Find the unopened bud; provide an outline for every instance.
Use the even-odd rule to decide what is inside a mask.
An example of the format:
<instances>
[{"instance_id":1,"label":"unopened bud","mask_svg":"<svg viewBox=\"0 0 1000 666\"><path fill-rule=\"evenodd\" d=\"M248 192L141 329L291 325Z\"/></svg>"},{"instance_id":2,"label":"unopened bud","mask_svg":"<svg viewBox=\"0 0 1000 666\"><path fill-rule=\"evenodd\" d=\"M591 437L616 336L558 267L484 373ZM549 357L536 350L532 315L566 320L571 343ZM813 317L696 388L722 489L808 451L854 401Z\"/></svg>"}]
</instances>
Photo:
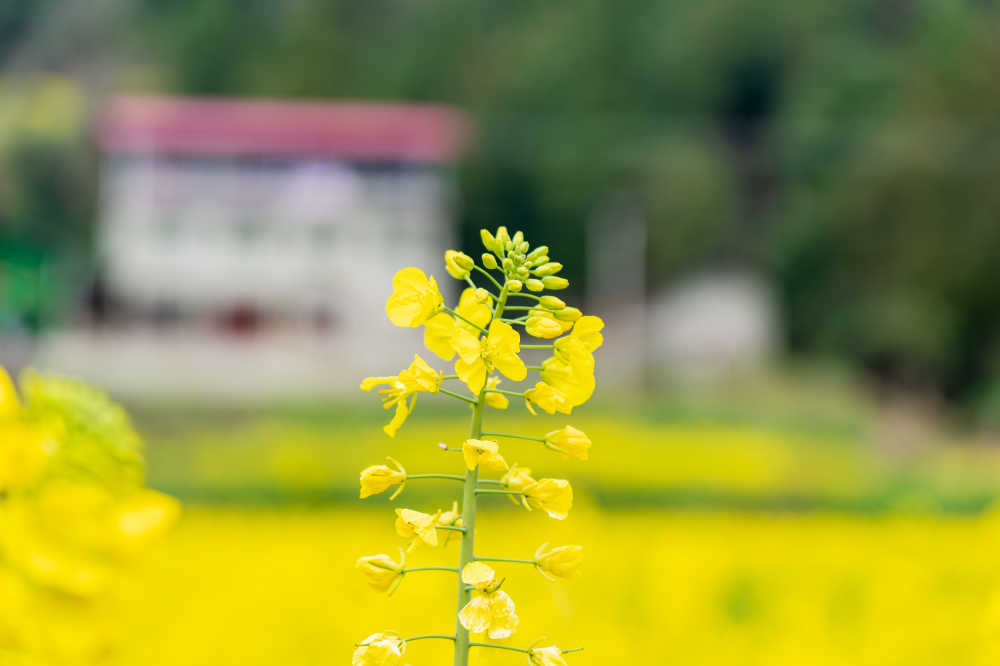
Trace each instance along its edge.
<instances>
[{"instance_id":1,"label":"unopened bud","mask_svg":"<svg viewBox=\"0 0 1000 666\"><path fill-rule=\"evenodd\" d=\"M479 303L489 303L491 296L487 290L483 288L477 288L474 292L474 296Z\"/></svg>"},{"instance_id":2,"label":"unopened bud","mask_svg":"<svg viewBox=\"0 0 1000 666\"><path fill-rule=\"evenodd\" d=\"M542 291L545 287L543 281L533 278L524 281L526 285L529 290L534 292L538 292Z\"/></svg>"},{"instance_id":3,"label":"unopened bud","mask_svg":"<svg viewBox=\"0 0 1000 666\"><path fill-rule=\"evenodd\" d=\"M542 278L542 282L545 288L553 290L561 290L566 288L569 286L569 282L564 278L550 275Z\"/></svg>"},{"instance_id":4,"label":"unopened bud","mask_svg":"<svg viewBox=\"0 0 1000 666\"><path fill-rule=\"evenodd\" d=\"M508 257L503 259L502 264L503 269L505 272L509 272L513 271L514 267L513 261Z\"/></svg>"},{"instance_id":5,"label":"unopened bud","mask_svg":"<svg viewBox=\"0 0 1000 666\"><path fill-rule=\"evenodd\" d=\"M519 266L516 270L516 274L518 278L522 279L526 279L530 277L530 273L529 269L523 266Z\"/></svg>"},{"instance_id":6,"label":"unopened bud","mask_svg":"<svg viewBox=\"0 0 1000 666\"><path fill-rule=\"evenodd\" d=\"M512 244L516 246L520 245L523 242L524 238L523 232L519 230L515 233L511 239Z\"/></svg>"},{"instance_id":7,"label":"unopened bud","mask_svg":"<svg viewBox=\"0 0 1000 666\"><path fill-rule=\"evenodd\" d=\"M530 245L527 241L523 241L519 243L518 242L516 250L523 255L530 249Z\"/></svg>"},{"instance_id":8,"label":"unopened bud","mask_svg":"<svg viewBox=\"0 0 1000 666\"><path fill-rule=\"evenodd\" d=\"M497 252L499 248L497 241L491 233L486 229L481 229L480 232L482 242L484 247L491 252Z\"/></svg>"},{"instance_id":9,"label":"unopened bud","mask_svg":"<svg viewBox=\"0 0 1000 666\"><path fill-rule=\"evenodd\" d=\"M559 272L564 266L558 262L548 262L534 269L534 275L541 277L553 275Z\"/></svg>"},{"instance_id":10,"label":"unopened bud","mask_svg":"<svg viewBox=\"0 0 1000 666\"><path fill-rule=\"evenodd\" d=\"M515 279L507 281L506 285L507 289L511 292L516 293L521 291L523 286L521 281Z\"/></svg>"},{"instance_id":11,"label":"unopened bud","mask_svg":"<svg viewBox=\"0 0 1000 666\"><path fill-rule=\"evenodd\" d=\"M495 270L498 266L496 258L493 254L489 253L483 253L481 257L482 262L484 267L491 270Z\"/></svg>"},{"instance_id":12,"label":"unopened bud","mask_svg":"<svg viewBox=\"0 0 1000 666\"><path fill-rule=\"evenodd\" d=\"M529 262L532 267L540 266L549 262L549 257L544 254L540 256L530 260Z\"/></svg>"},{"instance_id":13,"label":"unopened bud","mask_svg":"<svg viewBox=\"0 0 1000 666\"><path fill-rule=\"evenodd\" d=\"M497 230L495 237L497 242L501 248L505 248L510 241L509 235L505 226L500 226Z\"/></svg>"},{"instance_id":14,"label":"unopened bud","mask_svg":"<svg viewBox=\"0 0 1000 666\"><path fill-rule=\"evenodd\" d=\"M527 258L532 261L542 256L547 255L548 251L548 247L543 245L537 247L529 253L527 254Z\"/></svg>"},{"instance_id":15,"label":"unopened bud","mask_svg":"<svg viewBox=\"0 0 1000 666\"><path fill-rule=\"evenodd\" d=\"M578 308L572 307L568 307L554 311L553 314L558 320L571 322L575 321L581 317L582 313Z\"/></svg>"},{"instance_id":16,"label":"unopened bud","mask_svg":"<svg viewBox=\"0 0 1000 666\"><path fill-rule=\"evenodd\" d=\"M448 249L445 253L445 263L447 272L456 279L464 279L469 276L475 264L473 259L464 253Z\"/></svg>"},{"instance_id":17,"label":"unopened bud","mask_svg":"<svg viewBox=\"0 0 1000 666\"><path fill-rule=\"evenodd\" d=\"M566 307L565 302L559 298L551 295L547 295L540 298L540 305L545 308L551 310L560 310Z\"/></svg>"},{"instance_id":18,"label":"unopened bud","mask_svg":"<svg viewBox=\"0 0 1000 666\"><path fill-rule=\"evenodd\" d=\"M438 442L440 443L437 443L437 447L444 451L448 451L449 447L446 443L442 442Z\"/></svg>"}]
</instances>

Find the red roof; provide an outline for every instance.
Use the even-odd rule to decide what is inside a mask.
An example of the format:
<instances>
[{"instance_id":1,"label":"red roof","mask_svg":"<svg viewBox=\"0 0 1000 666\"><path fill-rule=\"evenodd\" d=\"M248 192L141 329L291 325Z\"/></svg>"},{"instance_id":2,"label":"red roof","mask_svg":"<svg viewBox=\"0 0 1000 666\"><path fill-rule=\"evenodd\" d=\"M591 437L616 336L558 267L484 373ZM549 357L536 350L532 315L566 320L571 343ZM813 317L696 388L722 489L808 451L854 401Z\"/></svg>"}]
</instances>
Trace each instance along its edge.
<instances>
[{"instance_id":1,"label":"red roof","mask_svg":"<svg viewBox=\"0 0 1000 666\"><path fill-rule=\"evenodd\" d=\"M269 100L150 97L120 97L112 100L105 108L99 124L99 142L104 152L206 156L322 156L355 161L379 161L439 163L455 160L466 142L469 124L464 114L453 108L431 104L295 103Z\"/></svg>"}]
</instances>

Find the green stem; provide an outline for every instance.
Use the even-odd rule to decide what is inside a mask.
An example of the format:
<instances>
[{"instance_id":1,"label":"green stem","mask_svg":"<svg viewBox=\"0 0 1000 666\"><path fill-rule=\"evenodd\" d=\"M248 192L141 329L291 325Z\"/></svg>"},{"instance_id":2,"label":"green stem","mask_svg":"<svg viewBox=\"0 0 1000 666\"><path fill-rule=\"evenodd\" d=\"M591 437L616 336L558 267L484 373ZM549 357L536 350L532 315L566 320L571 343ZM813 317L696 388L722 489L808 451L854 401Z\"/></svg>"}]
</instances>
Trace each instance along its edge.
<instances>
[{"instance_id":1,"label":"green stem","mask_svg":"<svg viewBox=\"0 0 1000 666\"><path fill-rule=\"evenodd\" d=\"M544 370L544 366L527 366L525 367L529 370L533 370L540 371Z\"/></svg>"},{"instance_id":2,"label":"green stem","mask_svg":"<svg viewBox=\"0 0 1000 666\"><path fill-rule=\"evenodd\" d=\"M454 316L460 319L466 323L474 327L486 335L487 331L482 327L458 313L454 310L445 306L442 309L450 313Z\"/></svg>"},{"instance_id":3,"label":"green stem","mask_svg":"<svg viewBox=\"0 0 1000 666\"><path fill-rule=\"evenodd\" d=\"M479 479L478 483L482 485L482 484L503 485L507 483L501 480L491 479Z\"/></svg>"},{"instance_id":4,"label":"green stem","mask_svg":"<svg viewBox=\"0 0 1000 666\"><path fill-rule=\"evenodd\" d=\"M459 379L459 375L443 375L441 380L455 380Z\"/></svg>"},{"instance_id":5,"label":"green stem","mask_svg":"<svg viewBox=\"0 0 1000 666\"><path fill-rule=\"evenodd\" d=\"M486 389L486 391L492 393L496 393L510 396L524 398L524 392L518 392L506 390L494 389Z\"/></svg>"},{"instance_id":6,"label":"green stem","mask_svg":"<svg viewBox=\"0 0 1000 666\"><path fill-rule=\"evenodd\" d=\"M511 646L507 646L498 644L474 642L469 644L472 647L479 647L499 649L518 652L528 654L530 654L530 650L523 648L519 648Z\"/></svg>"},{"instance_id":7,"label":"green stem","mask_svg":"<svg viewBox=\"0 0 1000 666\"><path fill-rule=\"evenodd\" d=\"M497 494L520 495L524 494L520 491L514 490L492 489L478 488L475 491L476 494Z\"/></svg>"},{"instance_id":8,"label":"green stem","mask_svg":"<svg viewBox=\"0 0 1000 666\"><path fill-rule=\"evenodd\" d=\"M403 569L403 573L407 573L421 571L446 571L458 573L458 569L453 567L426 566L424 567L419 567L409 568Z\"/></svg>"},{"instance_id":9,"label":"green stem","mask_svg":"<svg viewBox=\"0 0 1000 666\"><path fill-rule=\"evenodd\" d=\"M498 562L519 563L536 565L536 560L516 559L505 558L483 557L477 557L477 561Z\"/></svg>"},{"instance_id":10,"label":"green stem","mask_svg":"<svg viewBox=\"0 0 1000 666\"><path fill-rule=\"evenodd\" d=\"M493 276L484 269L478 266L473 267L481 273L487 277L496 287L502 291L503 287L500 284Z\"/></svg>"},{"instance_id":11,"label":"green stem","mask_svg":"<svg viewBox=\"0 0 1000 666\"><path fill-rule=\"evenodd\" d=\"M442 530L455 531L466 533L467 531L465 527L461 527L448 525L436 525L436 529Z\"/></svg>"},{"instance_id":12,"label":"green stem","mask_svg":"<svg viewBox=\"0 0 1000 666\"><path fill-rule=\"evenodd\" d=\"M540 442L546 442L546 439L542 437L537 437L517 434L500 432L488 432L484 431L481 435L486 436L503 437L521 439Z\"/></svg>"},{"instance_id":13,"label":"green stem","mask_svg":"<svg viewBox=\"0 0 1000 666\"><path fill-rule=\"evenodd\" d=\"M474 405L477 404L477 401L473 399L451 391L439 387L438 392L461 400Z\"/></svg>"},{"instance_id":14,"label":"green stem","mask_svg":"<svg viewBox=\"0 0 1000 666\"><path fill-rule=\"evenodd\" d=\"M443 474L407 474L407 480L416 479L447 479L460 481L464 481L465 477L461 475Z\"/></svg>"},{"instance_id":15,"label":"green stem","mask_svg":"<svg viewBox=\"0 0 1000 666\"><path fill-rule=\"evenodd\" d=\"M541 300L541 297L537 296L533 294L521 291L517 293L511 294L511 296L517 296L529 298L539 301Z\"/></svg>"},{"instance_id":16,"label":"green stem","mask_svg":"<svg viewBox=\"0 0 1000 666\"><path fill-rule=\"evenodd\" d=\"M430 639L441 639L455 641L455 636L447 635L427 634L429 635L420 635L403 639L405 643L419 640Z\"/></svg>"},{"instance_id":17,"label":"green stem","mask_svg":"<svg viewBox=\"0 0 1000 666\"><path fill-rule=\"evenodd\" d=\"M532 310L536 308L536 306L506 306L505 310L519 310L528 311Z\"/></svg>"}]
</instances>

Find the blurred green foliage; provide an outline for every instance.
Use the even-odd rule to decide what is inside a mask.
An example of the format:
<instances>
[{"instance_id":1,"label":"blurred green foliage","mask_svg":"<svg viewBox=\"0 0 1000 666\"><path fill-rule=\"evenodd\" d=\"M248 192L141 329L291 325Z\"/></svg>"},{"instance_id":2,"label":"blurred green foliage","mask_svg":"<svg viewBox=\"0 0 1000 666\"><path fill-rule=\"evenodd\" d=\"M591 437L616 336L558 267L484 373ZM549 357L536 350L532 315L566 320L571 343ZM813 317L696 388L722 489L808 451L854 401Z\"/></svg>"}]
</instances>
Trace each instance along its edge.
<instances>
[{"instance_id":1,"label":"blurred green foliage","mask_svg":"<svg viewBox=\"0 0 1000 666\"><path fill-rule=\"evenodd\" d=\"M837 3L743 0L691 3L674 0L585 0L570 4L514 2L499 3L296 0L292 2L131 0L101 5L95 13L118 7L105 22L67 19L69 2L14 2L0 13L0 54L24 67L22 53L34 53L39 70L70 70L79 62L115 63L108 78L120 87L186 94L447 101L471 111L479 128L474 148L459 172L465 248L475 247L477 229L506 223L537 239L563 238L566 272L578 287L586 286L583 224L606 199L625 193L639 202L649 223L649 281L654 288L687 271L714 265L746 265L768 273L778 287L792 350L845 356L887 378L961 398L990 393L1000 349L1000 296L992 271L1000 244L998 173L1000 89L993 74L1000 62L1000 10L995 2L938 2L931 0L847 0ZM54 144L37 137L3 144L0 235L29 232L47 247L79 242L76 230L92 219L93 182L79 133ZM52 17L61 18L59 40L53 37Z\"/></svg>"}]
</instances>

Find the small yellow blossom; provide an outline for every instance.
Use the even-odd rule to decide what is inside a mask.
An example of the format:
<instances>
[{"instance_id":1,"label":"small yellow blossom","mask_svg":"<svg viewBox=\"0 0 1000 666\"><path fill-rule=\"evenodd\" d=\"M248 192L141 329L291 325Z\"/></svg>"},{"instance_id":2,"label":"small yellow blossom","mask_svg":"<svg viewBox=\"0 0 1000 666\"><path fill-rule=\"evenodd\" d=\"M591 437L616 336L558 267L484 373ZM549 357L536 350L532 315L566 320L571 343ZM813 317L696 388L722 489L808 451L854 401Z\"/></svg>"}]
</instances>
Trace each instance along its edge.
<instances>
[{"instance_id":1,"label":"small yellow blossom","mask_svg":"<svg viewBox=\"0 0 1000 666\"><path fill-rule=\"evenodd\" d=\"M360 386L362 390L369 391L379 385L386 385L390 387L379 391L383 398L383 405L386 410L395 405L396 410L392 420L383 429L390 437L394 436L412 410L416 400L416 394L420 392L436 393L440 387L443 374L435 371L418 355L414 355L414 360L409 367L396 376L378 377L369 377L363 380Z\"/></svg>"},{"instance_id":2,"label":"small yellow blossom","mask_svg":"<svg viewBox=\"0 0 1000 666\"><path fill-rule=\"evenodd\" d=\"M457 319L444 311L435 315L426 323L424 334L424 345L444 360L451 360L455 354L455 348L452 342L456 330L465 330L474 337L478 334L480 328L485 328L492 318L492 298L486 290L467 288L461 294L458 305L455 310L461 316Z\"/></svg>"},{"instance_id":3,"label":"small yellow blossom","mask_svg":"<svg viewBox=\"0 0 1000 666\"><path fill-rule=\"evenodd\" d=\"M496 471L504 471L508 469L508 465L499 453L499 447L497 442L488 440L468 439L463 444L462 448L466 466L469 470L475 470L477 466Z\"/></svg>"},{"instance_id":4,"label":"small yellow blossom","mask_svg":"<svg viewBox=\"0 0 1000 666\"><path fill-rule=\"evenodd\" d=\"M394 325L404 327L416 327L423 324L443 306L443 299L433 275L429 277L421 270L414 267L408 267L397 272L393 279L393 293L388 299L385 309L387 316Z\"/></svg>"},{"instance_id":5,"label":"small yellow blossom","mask_svg":"<svg viewBox=\"0 0 1000 666\"><path fill-rule=\"evenodd\" d=\"M533 666L567 666L567 662L562 655L562 651L557 646L547 646L549 647L532 648L529 657L529 663Z\"/></svg>"},{"instance_id":6,"label":"small yellow blossom","mask_svg":"<svg viewBox=\"0 0 1000 666\"><path fill-rule=\"evenodd\" d=\"M396 509L397 518L395 522L395 528L398 535L404 538L414 538L407 550L412 550L420 541L435 548L438 544L437 523L440 512L432 515L409 509Z\"/></svg>"},{"instance_id":7,"label":"small yellow blossom","mask_svg":"<svg viewBox=\"0 0 1000 666\"><path fill-rule=\"evenodd\" d=\"M589 352L593 352L603 345L603 335L599 332L604 328L604 323L599 317L591 315L585 315L576 320L569 337L578 340L584 344Z\"/></svg>"},{"instance_id":8,"label":"small yellow blossom","mask_svg":"<svg viewBox=\"0 0 1000 666\"><path fill-rule=\"evenodd\" d=\"M444 254L446 270L452 277L459 280L463 280L469 276L475 265L474 260L467 255L459 251L451 250L447 250Z\"/></svg>"},{"instance_id":9,"label":"small yellow blossom","mask_svg":"<svg viewBox=\"0 0 1000 666\"><path fill-rule=\"evenodd\" d=\"M582 431L568 425L561 429L545 434L545 442L548 447L561 452L565 458L584 461L589 460L589 450L592 444L588 436Z\"/></svg>"},{"instance_id":10,"label":"small yellow blossom","mask_svg":"<svg viewBox=\"0 0 1000 666\"><path fill-rule=\"evenodd\" d=\"M525 394L526 405L530 412L535 413L532 405L536 405L549 414L562 413L567 415L571 414L573 406L565 395L548 384L540 381L536 383L535 387L526 391Z\"/></svg>"},{"instance_id":11,"label":"small yellow blossom","mask_svg":"<svg viewBox=\"0 0 1000 666\"><path fill-rule=\"evenodd\" d=\"M164 536L175 524L181 513L180 503L174 498L150 489L141 489L120 501L113 512L112 520L115 530L116 548L120 554L134 554L151 542Z\"/></svg>"},{"instance_id":12,"label":"small yellow blossom","mask_svg":"<svg viewBox=\"0 0 1000 666\"><path fill-rule=\"evenodd\" d=\"M566 518L572 506L573 494L570 483L562 479L541 479L521 489L527 508L537 508L546 512L550 517L561 520Z\"/></svg>"},{"instance_id":13,"label":"small yellow blossom","mask_svg":"<svg viewBox=\"0 0 1000 666\"><path fill-rule=\"evenodd\" d=\"M463 627L470 632L476 634L486 633L490 639L496 640L508 638L515 630L519 621L515 611L514 603L506 593L498 589L499 583L492 568L480 562L471 562L463 568L462 579L465 584L473 586L480 592L459 611L459 619Z\"/></svg>"},{"instance_id":14,"label":"small yellow blossom","mask_svg":"<svg viewBox=\"0 0 1000 666\"><path fill-rule=\"evenodd\" d=\"M531 475L531 469L526 467L519 466L515 463L501 479L505 489L520 491L525 487L536 482ZM521 503L516 495L507 495L508 499L518 507Z\"/></svg>"},{"instance_id":15,"label":"small yellow blossom","mask_svg":"<svg viewBox=\"0 0 1000 666\"><path fill-rule=\"evenodd\" d=\"M457 501L454 501L451 508L447 511L439 512L439 516L436 525L448 527L461 527L463 523L461 515L459 512ZM447 546L451 539L453 534L453 530L445 530L444 542L442 545Z\"/></svg>"},{"instance_id":16,"label":"small yellow blossom","mask_svg":"<svg viewBox=\"0 0 1000 666\"><path fill-rule=\"evenodd\" d=\"M542 365L543 369L540 374L542 381L563 395L571 408L582 404L588 400L593 393L595 385L593 360L581 359L569 362L554 356L545 360Z\"/></svg>"},{"instance_id":17,"label":"small yellow blossom","mask_svg":"<svg viewBox=\"0 0 1000 666\"><path fill-rule=\"evenodd\" d=\"M486 564L478 561L467 563L461 573L462 581L467 585L474 587L479 591L486 592L495 587L496 581L496 575L494 570Z\"/></svg>"},{"instance_id":18,"label":"small yellow blossom","mask_svg":"<svg viewBox=\"0 0 1000 666\"><path fill-rule=\"evenodd\" d=\"M370 586L381 592L386 592L395 587L401 579L405 562L405 557L401 550L401 562L394 561L389 555L382 554L360 557L356 563L356 568L364 574Z\"/></svg>"},{"instance_id":19,"label":"small yellow blossom","mask_svg":"<svg viewBox=\"0 0 1000 666\"><path fill-rule=\"evenodd\" d=\"M573 326L573 322L560 320L549 310L542 308L533 308L529 313L525 325L526 332L533 336L541 338L554 338L570 330Z\"/></svg>"},{"instance_id":20,"label":"small yellow blossom","mask_svg":"<svg viewBox=\"0 0 1000 666\"><path fill-rule=\"evenodd\" d=\"M583 560L582 547L578 545L568 545L547 549L548 543L540 545L535 554L536 567L540 573L548 579L553 580L557 577L568 578L576 574Z\"/></svg>"},{"instance_id":21,"label":"small yellow blossom","mask_svg":"<svg viewBox=\"0 0 1000 666\"><path fill-rule=\"evenodd\" d=\"M511 326L495 319L490 325L485 339L467 330L457 330L452 338L452 343L459 357L455 365L456 374L464 381L473 393L478 394L486 384L487 376L494 368L513 381L522 381L527 375L527 368L518 355L520 348L520 336Z\"/></svg>"},{"instance_id":22,"label":"small yellow blossom","mask_svg":"<svg viewBox=\"0 0 1000 666\"><path fill-rule=\"evenodd\" d=\"M509 400L504 394L488 391L485 395L485 404L493 408L503 410L509 406ZM486 389L495 389L499 386L501 379L495 376L488 377Z\"/></svg>"},{"instance_id":23,"label":"small yellow blossom","mask_svg":"<svg viewBox=\"0 0 1000 666\"><path fill-rule=\"evenodd\" d=\"M396 666L401 663L402 657L406 649L406 642L395 632L379 632L368 637L357 647L352 656L352 666Z\"/></svg>"},{"instance_id":24,"label":"small yellow blossom","mask_svg":"<svg viewBox=\"0 0 1000 666\"><path fill-rule=\"evenodd\" d=\"M393 485L400 485L389 499L393 501L404 489L407 478L406 471L400 463L387 455L386 460L396 467L396 470L386 465L376 465L365 468L360 475L360 498L363 499L383 492Z\"/></svg>"}]
</instances>

